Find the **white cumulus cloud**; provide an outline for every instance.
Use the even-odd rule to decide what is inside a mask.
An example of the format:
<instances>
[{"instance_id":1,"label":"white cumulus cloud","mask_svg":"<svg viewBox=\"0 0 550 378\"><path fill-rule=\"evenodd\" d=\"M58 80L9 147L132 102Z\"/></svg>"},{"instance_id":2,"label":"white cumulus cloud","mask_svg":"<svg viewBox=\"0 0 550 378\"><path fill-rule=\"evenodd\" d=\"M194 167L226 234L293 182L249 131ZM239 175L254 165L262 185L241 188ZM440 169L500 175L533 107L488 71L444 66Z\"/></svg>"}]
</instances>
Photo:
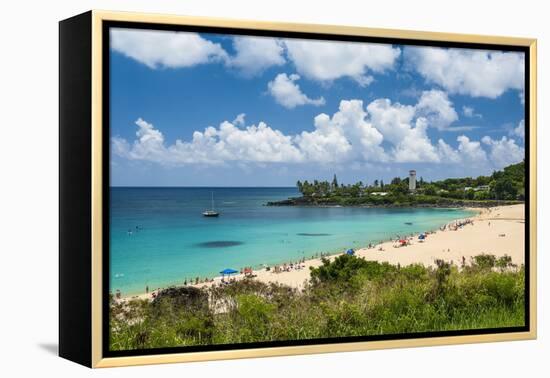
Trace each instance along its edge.
<instances>
[{"instance_id":1,"label":"white cumulus cloud","mask_svg":"<svg viewBox=\"0 0 550 378\"><path fill-rule=\"evenodd\" d=\"M394 163L427 163L451 165L464 165L483 170L500 169L507 165L521 161L524 157L525 149L514 140L505 136L500 139L493 139L487 136L480 141L464 135L457 136L455 147L440 138L433 144L428 134L429 128L437 128L447 124L454 118L443 93L428 91L422 94L415 105L404 105L385 98L377 99L365 106L362 100L354 99L341 101L338 110L331 115L322 113L314 117L312 129L295 134L286 134L269 126L264 122L247 126L244 113L239 114L232 122L222 121L217 128L210 126L201 131L195 131L190 141L177 140L171 144L166 143L163 133L151 124L140 118L135 122L137 129L135 139L131 142L119 137L112 137L111 147L114 154L127 159L147 161L168 165L186 165L190 164L217 165L232 163L238 166L245 167L250 164L264 165L270 163L282 163L345 164L356 167L367 164ZM441 107L442 111L437 111L437 106Z\"/></svg>"},{"instance_id":2,"label":"white cumulus cloud","mask_svg":"<svg viewBox=\"0 0 550 378\"><path fill-rule=\"evenodd\" d=\"M238 68L245 76L253 76L262 72L266 69L273 66L280 66L285 64L286 60L284 56L284 45L280 40L269 37L260 37L241 36L233 38L233 47L236 55L228 57L226 62L228 66Z\"/></svg>"},{"instance_id":3,"label":"white cumulus cloud","mask_svg":"<svg viewBox=\"0 0 550 378\"><path fill-rule=\"evenodd\" d=\"M363 108L363 102L359 100L344 100L340 102L338 111L331 117L323 113L316 116L314 122L315 130L311 132L305 131L295 137L297 144L307 160L314 162L342 162L355 158L367 161L387 161L387 156L382 147L383 135L367 119L367 114Z\"/></svg>"},{"instance_id":4,"label":"white cumulus cloud","mask_svg":"<svg viewBox=\"0 0 550 378\"><path fill-rule=\"evenodd\" d=\"M136 30L130 29L116 28L111 30L110 41L112 49L148 66L153 69L160 68L175 68L190 67L195 65L224 60L227 58L226 52L219 44L206 40L196 33L150 30Z\"/></svg>"},{"instance_id":5,"label":"white cumulus cloud","mask_svg":"<svg viewBox=\"0 0 550 378\"><path fill-rule=\"evenodd\" d=\"M289 39L279 39L270 37L236 36L232 38L232 52L225 50L221 44L213 42L196 33L153 30L143 30L115 28L111 30L110 40L112 49L148 66L153 69L164 68L183 68L201 64L217 62L234 69L249 78L260 74L270 67L283 66L289 61L293 63L298 73L308 79L323 82L329 82L344 77L348 77L354 80L361 86L368 86L374 79L372 73L381 73L392 68L401 53L401 48L385 44Z\"/></svg>"},{"instance_id":6,"label":"white cumulus cloud","mask_svg":"<svg viewBox=\"0 0 550 378\"><path fill-rule=\"evenodd\" d=\"M350 77L362 86L370 84L373 79L369 72L380 73L392 68L400 54L400 49L387 45L381 44L304 40L296 40L286 39L284 41L289 59L293 62L299 74L309 79L324 82L329 82L342 77Z\"/></svg>"},{"instance_id":7,"label":"white cumulus cloud","mask_svg":"<svg viewBox=\"0 0 550 378\"><path fill-rule=\"evenodd\" d=\"M460 163L462 159L459 152L453 148L442 139L439 138L437 147L439 156L441 162L446 163L450 163L454 164L456 163Z\"/></svg>"},{"instance_id":8,"label":"white cumulus cloud","mask_svg":"<svg viewBox=\"0 0 550 378\"><path fill-rule=\"evenodd\" d=\"M125 139L117 137L113 138L112 145L114 153L133 160L145 160L160 163L165 163L172 158L167 152L164 143L164 135L152 125L141 118L138 118L135 123L138 127L136 134L136 139L131 146Z\"/></svg>"},{"instance_id":9,"label":"white cumulus cloud","mask_svg":"<svg viewBox=\"0 0 550 378\"><path fill-rule=\"evenodd\" d=\"M524 120L521 120L518 124L518 126L513 129L510 133L511 136L515 136L521 138L521 139L525 139L525 124Z\"/></svg>"},{"instance_id":10,"label":"white cumulus cloud","mask_svg":"<svg viewBox=\"0 0 550 378\"><path fill-rule=\"evenodd\" d=\"M485 151L482 147L480 141L472 141L468 136L462 135L456 138L459 143L457 150L461 162L476 165L484 165L487 161L487 155Z\"/></svg>"},{"instance_id":11,"label":"white cumulus cloud","mask_svg":"<svg viewBox=\"0 0 550 378\"><path fill-rule=\"evenodd\" d=\"M236 116L236 117L232 122L234 125L239 126L244 126L245 124L245 119L246 115L245 113L241 113Z\"/></svg>"},{"instance_id":12,"label":"white cumulus cloud","mask_svg":"<svg viewBox=\"0 0 550 378\"><path fill-rule=\"evenodd\" d=\"M464 106L462 107L463 113L466 117L473 117L474 113L474 107Z\"/></svg>"},{"instance_id":13,"label":"white cumulus cloud","mask_svg":"<svg viewBox=\"0 0 550 378\"><path fill-rule=\"evenodd\" d=\"M310 105L319 106L325 104L325 99L322 97L315 99L311 99L301 91L300 86L296 83L300 78L300 76L296 74L292 74L288 76L284 73L276 75L275 79L268 83L268 92L273 96L277 103L287 108L291 109L301 105Z\"/></svg>"},{"instance_id":14,"label":"white cumulus cloud","mask_svg":"<svg viewBox=\"0 0 550 378\"><path fill-rule=\"evenodd\" d=\"M391 153L395 162L438 162L439 158L426 133L428 126L428 120L423 117L418 117L417 110L415 106L393 103L388 99L379 99L370 103L367 108L373 124L393 146Z\"/></svg>"},{"instance_id":15,"label":"white cumulus cloud","mask_svg":"<svg viewBox=\"0 0 550 378\"><path fill-rule=\"evenodd\" d=\"M134 160L144 160L171 165L194 164L220 164L231 161L260 163L265 162L294 162L302 160L301 152L292 144L291 137L283 135L280 131L272 129L262 122L257 125L252 125L245 128L240 128L227 121L222 122L218 128L208 127L202 131L195 131L191 141L176 140L173 145L166 145L163 134L151 124L139 118L135 123L138 127L136 134L137 139L131 144L118 137L112 139L113 152L120 156ZM236 121L245 120L239 114Z\"/></svg>"},{"instance_id":16,"label":"white cumulus cloud","mask_svg":"<svg viewBox=\"0 0 550 378\"><path fill-rule=\"evenodd\" d=\"M430 47L407 47L404 52L404 56L407 63L425 78L427 82L439 85L450 93L468 95L475 97L497 98L509 89L524 91L524 77L525 63L523 53L462 49L453 48L449 49Z\"/></svg>"},{"instance_id":17,"label":"white cumulus cloud","mask_svg":"<svg viewBox=\"0 0 550 378\"><path fill-rule=\"evenodd\" d=\"M493 139L487 136L482 138L483 143L489 146L490 150L489 155L491 160L497 168L502 168L511 164L520 162L524 159L525 153L524 148L516 144L515 140L507 138L505 135L500 139Z\"/></svg>"},{"instance_id":18,"label":"white cumulus cloud","mask_svg":"<svg viewBox=\"0 0 550 378\"><path fill-rule=\"evenodd\" d=\"M416 108L417 114L426 118L430 126L436 127L437 129L444 130L455 121L458 119L458 115L454 108L452 103L445 92L438 90L423 91Z\"/></svg>"},{"instance_id":19,"label":"white cumulus cloud","mask_svg":"<svg viewBox=\"0 0 550 378\"><path fill-rule=\"evenodd\" d=\"M472 118L483 118L482 114L476 112L474 107L465 105L465 106L462 107L462 113L465 117Z\"/></svg>"}]
</instances>

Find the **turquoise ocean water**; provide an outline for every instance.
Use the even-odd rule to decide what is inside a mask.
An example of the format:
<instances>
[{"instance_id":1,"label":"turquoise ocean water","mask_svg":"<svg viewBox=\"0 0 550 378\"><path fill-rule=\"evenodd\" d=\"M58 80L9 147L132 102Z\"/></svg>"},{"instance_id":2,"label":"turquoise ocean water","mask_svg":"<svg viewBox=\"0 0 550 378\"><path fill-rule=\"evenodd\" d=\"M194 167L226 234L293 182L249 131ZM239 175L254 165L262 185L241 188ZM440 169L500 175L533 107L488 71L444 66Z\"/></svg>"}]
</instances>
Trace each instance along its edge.
<instances>
[{"instance_id":1,"label":"turquoise ocean water","mask_svg":"<svg viewBox=\"0 0 550 378\"><path fill-rule=\"evenodd\" d=\"M335 253L402 235L434 229L454 219L470 216L472 212L456 209L385 209L333 207L327 208L293 207L264 207L266 202L300 195L295 188L132 188L112 187L111 192L110 217L110 291L121 290L123 295L143 293L147 284L151 289L182 283L187 278L216 276L225 268L239 269L245 266L271 265L309 257L320 252ZM217 218L202 217L202 212L210 207L212 192L215 199L215 208L222 214Z\"/></svg>"}]
</instances>

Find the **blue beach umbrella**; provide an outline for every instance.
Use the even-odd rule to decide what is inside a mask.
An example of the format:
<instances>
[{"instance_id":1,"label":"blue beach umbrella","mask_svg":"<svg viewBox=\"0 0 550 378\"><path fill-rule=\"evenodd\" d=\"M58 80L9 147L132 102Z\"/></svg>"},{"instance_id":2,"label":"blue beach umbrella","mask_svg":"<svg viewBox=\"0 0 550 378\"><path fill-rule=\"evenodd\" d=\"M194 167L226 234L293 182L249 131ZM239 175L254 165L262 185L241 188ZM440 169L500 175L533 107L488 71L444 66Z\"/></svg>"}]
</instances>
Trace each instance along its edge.
<instances>
[{"instance_id":1,"label":"blue beach umbrella","mask_svg":"<svg viewBox=\"0 0 550 378\"><path fill-rule=\"evenodd\" d=\"M355 251L352 249L348 249L346 253L348 255L354 255Z\"/></svg>"},{"instance_id":2,"label":"blue beach umbrella","mask_svg":"<svg viewBox=\"0 0 550 378\"><path fill-rule=\"evenodd\" d=\"M423 240L425 239L426 235L424 234L420 234L418 237L418 239Z\"/></svg>"},{"instance_id":3,"label":"blue beach umbrella","mask_svg":"<svg viewBox=\"0 0 550 378\"><path fill-rule=\"evenodd\" d=\"M223 275L228 275L238 273L238 271L230 268L227 268L223 270L219 273Z\"/></svg>"}]
</instances>

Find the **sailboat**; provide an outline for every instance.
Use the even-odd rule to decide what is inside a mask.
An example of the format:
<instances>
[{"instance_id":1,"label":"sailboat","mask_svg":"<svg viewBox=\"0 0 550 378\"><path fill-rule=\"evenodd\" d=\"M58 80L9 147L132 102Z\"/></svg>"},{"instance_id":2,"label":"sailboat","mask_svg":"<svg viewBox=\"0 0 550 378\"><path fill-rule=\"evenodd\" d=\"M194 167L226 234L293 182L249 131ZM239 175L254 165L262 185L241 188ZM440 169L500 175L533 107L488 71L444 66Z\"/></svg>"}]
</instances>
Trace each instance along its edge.
<instances>
[{"instance_id":1,"label":"sailboat","mask_svg":"<svg viewBox=\"0 0 550 378\"><path fill-rule=\"evenodd\" d=\"M201 214L206 217L218 217L219 215L219 213L214 210L214 202L213 193L212 191L211 208L210 210L206 210Z\"/></svg>"}]
</instances>

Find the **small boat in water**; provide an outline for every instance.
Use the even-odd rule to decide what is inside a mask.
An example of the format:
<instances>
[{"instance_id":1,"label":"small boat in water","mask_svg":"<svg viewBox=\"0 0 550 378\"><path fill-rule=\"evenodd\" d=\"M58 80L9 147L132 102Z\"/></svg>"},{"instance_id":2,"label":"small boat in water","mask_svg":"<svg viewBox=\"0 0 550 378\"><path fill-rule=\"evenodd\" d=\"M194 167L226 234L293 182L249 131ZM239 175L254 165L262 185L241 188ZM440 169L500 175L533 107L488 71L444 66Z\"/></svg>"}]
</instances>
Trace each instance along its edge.
<instances>
[{"instance_id":1,"label":"small boat in water","mask_svg":"<svg viewBox=\"0 0 550 378\"><path fill-rule=\"evenodd\" d=\"M413 223L411 222L404 222L404 224L409 225L413 225Z\"/></svg>"},{"instance_id":2,"label":"small boat in water","mask_svg":"<svg viewBox=\"0 0 550 378\"><path fill-rule=\"evenodd\" d=\"M219 216L219 212L216 212L214 209L214 202L213 193L212 191L211 208L210 210L206 210L201 214L206 217L217 217Z\"/></svg>"}]
</instances>

